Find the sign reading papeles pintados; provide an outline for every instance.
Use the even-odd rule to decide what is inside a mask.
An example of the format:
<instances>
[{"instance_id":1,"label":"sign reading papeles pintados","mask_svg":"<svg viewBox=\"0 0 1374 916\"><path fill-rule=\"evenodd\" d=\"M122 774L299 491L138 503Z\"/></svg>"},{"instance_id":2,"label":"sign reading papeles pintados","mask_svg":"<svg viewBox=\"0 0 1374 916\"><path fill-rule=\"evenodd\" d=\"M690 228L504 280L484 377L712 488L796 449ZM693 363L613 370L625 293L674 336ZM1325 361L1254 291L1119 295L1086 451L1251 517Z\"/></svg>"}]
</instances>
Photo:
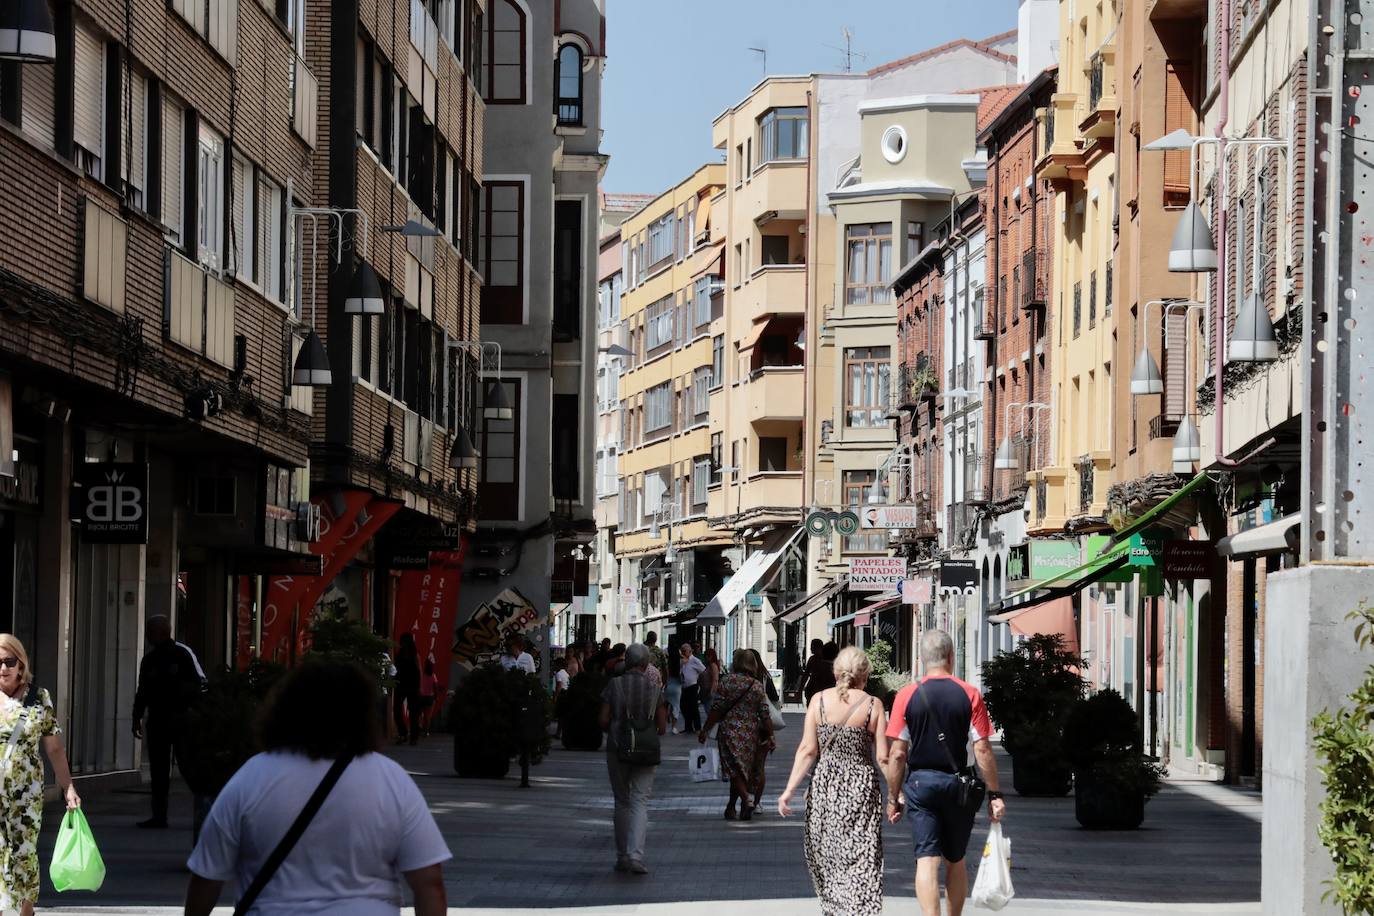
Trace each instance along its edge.
<instances>
[{"instance_id":1,"label":"sign reading papeles pintados","mask_svg":"<svg viewBox=\"0 0 1374 916\"><path fill-rule=\"evenodd\" d=\"M505 640L509 635L529 632L538 624L540 616L534 606L516 589L509 588L479 607L468 621L456 629L452 660L467 669L500 653Z\"/></svg>"}]
</instances>

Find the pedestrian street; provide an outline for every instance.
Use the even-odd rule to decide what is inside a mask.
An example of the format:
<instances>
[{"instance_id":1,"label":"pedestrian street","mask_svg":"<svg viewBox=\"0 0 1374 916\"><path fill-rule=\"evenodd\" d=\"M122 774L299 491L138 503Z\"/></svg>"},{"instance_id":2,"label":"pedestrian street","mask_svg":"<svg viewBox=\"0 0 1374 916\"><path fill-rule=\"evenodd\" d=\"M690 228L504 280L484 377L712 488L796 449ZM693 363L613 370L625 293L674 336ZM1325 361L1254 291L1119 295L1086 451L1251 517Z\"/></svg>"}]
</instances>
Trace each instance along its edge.
<instances>
[{"instance_id":1,"label":"pedestrian street","mask_svg":"<svg viewBox=\"0 0 1374 916\"><path fill-rule=\"evenodd\" d=\"M725 784L691 782L685 760L695 736L666 736L651 807L645 877L613 872L612 802L603 753L569 752L558 746L532 772L532 788L520 789L515 771L502 781L460 780L452 771L452 746L447 736L436 735L390 752L414 775L455 857L444 868L451 912L495 914L554 908L609 914L739 913L754 916L817 912L802 851L803 817L779 818L775 798L784 786L801 730L801 713L789 711L777 752L770 760L765 803L752 822L726 822L723 817ZM1227 916L1259 913L1260 794L1251 791L1186 780L1170 780L1148 807L1143 829L1124 832L1087 832L1074 821L1072 798L1026 799L1009 792L1007 821L1017 898L1004 912L1038 916L1054 914L1202 913ZM88 792L83 803L109 868L105 885L98 893L57 895L45 882L39 913L141 914L178 913L188 877L183 864L190 848L190 798L179 787L172 799L172 830L143 832L132 827L147 808L146 791ZM887 826L885 836L885 889L888 913L916 914L909 836L904 826ZM61 810L51 805L46 812L41 857L46 863ZM988 825L981 816L970 849L970 872ZM1004 786L1010 782L1008 759L999 753Z\"/></svg>"}]
</instances>

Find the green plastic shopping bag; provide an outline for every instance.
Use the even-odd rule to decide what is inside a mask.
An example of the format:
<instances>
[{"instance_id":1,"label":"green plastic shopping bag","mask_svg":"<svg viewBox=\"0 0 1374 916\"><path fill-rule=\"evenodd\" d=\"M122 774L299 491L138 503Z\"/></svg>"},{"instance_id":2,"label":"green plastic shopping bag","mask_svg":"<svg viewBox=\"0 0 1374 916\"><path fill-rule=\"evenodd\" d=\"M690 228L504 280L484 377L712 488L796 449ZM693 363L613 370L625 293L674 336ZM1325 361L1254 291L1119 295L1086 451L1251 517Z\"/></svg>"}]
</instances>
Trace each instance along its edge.
<instances>
[{"instance_id":1,"label":"green plastic shopping bag","mask_svg":"<svg viewBox=\"0 0 1374 916\"><path fill-rule=\"evenodd\" d=\"M98 890L104 881L106 869L84 814L79 808L67 810L59 829L50 865L50 878L55 889L60 892L71 890Z\"/></svg>"}]
</instances>

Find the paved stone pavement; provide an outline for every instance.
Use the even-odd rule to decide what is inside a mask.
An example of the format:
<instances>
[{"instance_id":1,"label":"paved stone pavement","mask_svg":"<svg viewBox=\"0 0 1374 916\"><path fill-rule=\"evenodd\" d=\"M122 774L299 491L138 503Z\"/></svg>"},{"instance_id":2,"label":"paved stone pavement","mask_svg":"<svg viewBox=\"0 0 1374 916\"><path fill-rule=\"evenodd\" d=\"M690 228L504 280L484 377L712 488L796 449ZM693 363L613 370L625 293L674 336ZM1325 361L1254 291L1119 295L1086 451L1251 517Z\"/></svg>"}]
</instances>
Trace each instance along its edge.
<instances>
[{"instance_id":1,"label":"paved stone pavement","mask_svg":"<svg viewBox=\"0 0 1374 916\"><path fill-rule=\"evenodd\" d=\"M642 877L615 874L611 802L602 753L570 752L557 747L533 772L534 788L519 789L514 774L501 781L460 780L451 771L451 742L437 735L415 748L396 748L393 755L416 777L455 855L445 870L451 906L459 913L501 913L558 907L590 914L748 913L752 916L817 912L802 853L801 816L781 820L771 802L785 783L800 730L800 714L788 713L790 727L779 734L781 749L770 761L764 814L750 824L723 821L724 784L693 784L686 775L686 755L696 742L689 736L669 736L655 785L647 858L652 874ZM1172 780L1149 805L1143 830L1103 834L1081 830L1074 819L1072 799L1010 799L1006 832L1013 842L1013 875L1019 897L1005 912L1037 916L1076 914L1203 913L1218 916L1258 914L1260 801L1258 793L1194 781ZM101 914L179 912L190 840L189 798L174 797L172 831L146 832L130 826L147 812L147 789L95 793L86 799L87 814L109 869L106 884L98 893L57 895L45 884L39 912ZM885 835L888 912L915 914L909 837L904 827L889 826ZM60 808L48 808L41 855L46 863ZM987 823L975 827L975 850ZM1002 758L1003 780L1010 782L1006 758Z\"/></svg>"}]
</instances>

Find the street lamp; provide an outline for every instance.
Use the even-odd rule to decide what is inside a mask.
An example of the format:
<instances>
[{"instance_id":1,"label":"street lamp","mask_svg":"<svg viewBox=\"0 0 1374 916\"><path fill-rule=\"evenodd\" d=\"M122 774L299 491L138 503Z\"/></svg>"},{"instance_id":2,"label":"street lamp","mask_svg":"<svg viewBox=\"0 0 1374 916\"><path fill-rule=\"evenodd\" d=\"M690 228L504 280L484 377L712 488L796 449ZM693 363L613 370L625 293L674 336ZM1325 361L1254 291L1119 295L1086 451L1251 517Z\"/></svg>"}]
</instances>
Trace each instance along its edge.
<instances>
[{"instance_id":1,"label":"street lamp","mask_svg":"<svg viewBox=\"0 0 1374 916\"><path fill-rule=\"evenodd\" d=\"M479 368L485 373L488 365L495 365L495 382L489 386L483 385L483 417L487 419L510 420L513 415L513 408L506 394L501 380L502 374L501 368L502 352L501 345L494 341L462 341L449 341L449 346L477 352L479 359ZM489 350L494 353L494 360L488 360L487 355ZM482 378L486 382L486 374Z\"/></svg>"},{"instance_id":2,"label":"street lamp","mask_svg":"<svg viewBox=\"0 0 1374 916\"><path fill-rule=\"evenodd\" d=\"M1253 292L1242 303L1237 313L1227 352L1229 362L1262 362L1273 361L1278 358L1278 345L1273 324L1258 294Z\"/></svg>"},{"instance_id":3,"label":"street lamp","mask_svg":"<svg viewBox=\"0 0 1374 916\"><path fill-rule=\"evenodd\" d=\"M633 355L631 351L622 345L616 344L611 344L607 346L598 348L598 352L616 358L628 358Z\"/></svg>"},{"instance_id":4,"label":"street lamp","mask_svg":"<svg viewBox=\"0 0 1374 916\"><path fill-rule=\"evenodd\" d=\"M383 226L381 231L398 234L404 237L419 238L429 238L443 236L440 231L411 217L402 225Z\"/></svg>"},{"instance_id":5,"label":"street lamp","mask_svg":"<svg viewBox=\"0 0 1374 916\"><path fill-rule=\"evenodd\" d=\"M55 30L52 15L46 0L7 0L0 8L0 59L28 63L52 63L56 56Z\"/></svg>"},{"instance_id":6,"label":"street lamp","mask_svg":"<svg viewBox=\"0 0 1374 916\"><path fill-rule=\"evenodd\" d=\"M456 425L453 442L450 449L449 458L449 467L458 470L475 468L480 454L475 447L469 435L460 420Z\"/></svg>"},{"instance_id":7,"label":"street lamp","mask_svg":"<svg viewBox=\"0 0 1374 916\"><path fill-rule=\"evenodd\" d=\"M1130 389L1133 396L1160 394L1164 392L1164 381L1159 364L1149 351L1146 336L1143 332L1141 349L1132 372ZM1195 308L1206 308L1204 304L1181 298L1147 300L1141 311L1140 321L1142 325L1148 325L1148 315L1150 307L1157 305L1162 306L1164 350L1169 349L1169 339L1167 319L1168 312L1175 306L1187 306L1189 311Z\"/></svg>"},{"instance_id":8,"label":"street lamp","mask_svg":"<svg viewBox=\"0 0 1374 916\"><path fill-rule=\"evenodd\" d=\"M1015 454L1009 435L1009 412L1012 407L1021 407L1022 427L1023 434L1025 426L1025 412L1034 410L1049 409L1050 405L1040 402L1008 402L1004 407L1004 422L1003 426L1004 434L994 457L994 470L1018 470L1020 465L1019 458Z\"/></svg>"}]
</instances>

